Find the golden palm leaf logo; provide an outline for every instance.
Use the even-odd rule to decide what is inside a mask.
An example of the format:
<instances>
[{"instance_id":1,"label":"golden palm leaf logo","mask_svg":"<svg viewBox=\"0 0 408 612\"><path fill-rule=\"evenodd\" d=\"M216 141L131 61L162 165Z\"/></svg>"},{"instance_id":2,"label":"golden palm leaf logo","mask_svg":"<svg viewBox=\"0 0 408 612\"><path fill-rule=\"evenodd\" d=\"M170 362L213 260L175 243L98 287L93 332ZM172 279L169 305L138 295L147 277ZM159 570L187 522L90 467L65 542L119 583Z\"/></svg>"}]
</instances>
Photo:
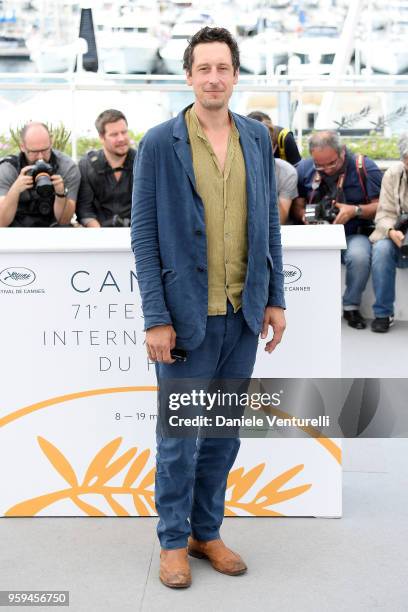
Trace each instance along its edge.
<instances>
[{"instance_id":1,"label":"golden palm leaf logo","mask_svg":"<svg viewBox=\"0 0 408 612\"><path fill-rule=\"evenodd\" d=\"M254 494L251 500L244 501L243 499L249 492L263 472L266 464L262 462L245 473L244 468L240 467L230 472L227 483L227 492L231 489L231 493L225 504L225 516L237 516L233 509L238 510L243 510L249 514L256 516L283 516L282 514L270 509L270 506L298 496L306 492L311 488L312 484L306 484L283 490L279 490L299 473L305 467L302 464L295 466L279 475L269 482Z\"/></svg>"},{"instance_id":2,"label":"golden palm leaf logo","mask_svg":"<svg viewBox=\"0 0 408 612\"><path fill-rule=\"evenodd\" d=\"M134 446L115 458L123 439L119 437L112 440L99 450L91 461L81 482L79 480L70 462L58 448L45 438L37 436L40 448L51 464L68 486L56 491L20 502L7 510L4 516L34 516L52 504L63 499L69 499L87 516L107 516L98 507L83 500L81 496L94 495L96 499L102 496L116 516L132 516L115 498L115 495L131 495L136 515L141 516L153 516L156 512L153 487L155 476L155 468L145 469L150 456L150 449L146 449L138 453L138 449ZM283 490L279 490L303 469L304 465L298 465L283 473L266 484L249 501L243 499L255 484L265 468L265 462L256 466L245 473L244 468L240 467L230 472L226 489L231 493L225 502L225 515L236 516L235 510L242 510L255 516L282 516L279 512L270 509L270 506L295 497L307 491L313 485L307 484ZM126 469L120 486L109 484L112 479Z\"/></svg>"},{"instance_id":3,"label":"golden palm leaf logo","mask_svg":"<svg viewBox=\"0 0 408 612\"><path fill-rule=\"evenodd\" d=\"M150 516L155 514L154 493L151 487L154 483L155 469L151 469L143 475L150 455L150 450L146 449L139 453L136 447L131 448L118 457L113 459L123 441L121 437L115 438L107 444L98 452L89 465L82 481L80 483L70 462L56 446L39 436L37 440L42 451L55 469L69 486L54 492L42 495L22 502L12 507L6 512L4 516L33 516L52 504L62 499L69 499L88 516L107 516L99 508L84 501L80 496L90 494L103 497L117 516L130 516L129 512L115 499L114 495L121 494L128 494L132 496L135 512L141 516ZM109 481L127 467L127 471L120 486L110 486Z\"/></svg>"}]
</instances>

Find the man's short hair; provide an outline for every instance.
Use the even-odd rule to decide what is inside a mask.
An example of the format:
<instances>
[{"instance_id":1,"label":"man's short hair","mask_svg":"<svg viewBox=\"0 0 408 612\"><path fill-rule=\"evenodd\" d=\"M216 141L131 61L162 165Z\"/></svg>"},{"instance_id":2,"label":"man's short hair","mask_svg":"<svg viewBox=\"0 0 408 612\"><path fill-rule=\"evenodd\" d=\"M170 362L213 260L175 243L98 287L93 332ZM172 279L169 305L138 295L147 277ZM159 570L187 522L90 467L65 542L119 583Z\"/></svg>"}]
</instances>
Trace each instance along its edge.
<instances>
[{"instance_id":1,"label":"man's short hair","mask_svg":"<svg viewBox=\"0 0 408 612\"><path fill-rule=\"evenodd\" d=\"M309 151L311 154L314 149L320 149L328 147L334 149L339 156L343 150L343 146L341 143L340 135L335 131L323 131L321 132L317 132L311 135L309 139Z\"/></svg>"},{"instance_id":2,"label":"man's short hair","mask_svg":"<svg viewBox=\"0 0 408 612\"><path fill-rule=\"evenodd\" d=\"M402 160L408 157L408 133L406 132L401 134L398 141L398 145L400 156Z\"/></svg>"},{"instance_id":3,"label":"man's short hair","mask_svg":"<svg viewBox=\"0 0 408 612\"><path fill-rule=\"evenodd\" d=\"M51 139L51 134L48 127L45 123L39 122L28 122L21 128L19 136L20 136L20 142L24 143L26 135L30 128L36 126L41 126L46 130L50 137Z\"/></svg>"},{"instance_id":4,"label":"man's short hair","mask_svg":"<svg viewBox=\"0 0 408 612\"><path fill-rule=\"evenodd\" d=\"M272 123L271 117L267 114L261 111L258 110L250 112L247 116L247 117L251 118L260 122L268 121Z\"/></svg>"},{"instance_id":5,"label":"man's short hair","mask_svg":"<svg viewBox=\"0 0 408 612\"><path fill-rule=\"evenodd\" d=\"M278 139L280 130L274 125L269 115L261 111L257 110L250 112L247 116L264 124L268 129L271 139L274 151L278 144Z\"/></svg>"},{"instance_id":6,"label":"man's short hair","mask_svg":"<svg viewBox=\"0 0 408 612\"><path fill-rule=\"evenodd\" d=\"M114 109L108 109L100 113L95 122L95 126L100 136L103 136L105 132L105 128L108 123L113 123L120 120L124 120L127 125L127 120L125 116L121 111Z\"/></svg>"},{"instance_id":7,"label":"man's short hair","mask_svg":"<svg viewBox=\"0 0 408 612\"><path fill-rule=\"evenodd\" d=\"M192 36L187 47L184 52L183 59L183 68L190 76L191 74L194 57L193 56L194 48L199 44L205 43L220 42L227 44L230 50L234 72L235 74L240 66L239 49L236 41L227 29L218 27L210 27L206 26Z\"/></svg>"}]
</instances>

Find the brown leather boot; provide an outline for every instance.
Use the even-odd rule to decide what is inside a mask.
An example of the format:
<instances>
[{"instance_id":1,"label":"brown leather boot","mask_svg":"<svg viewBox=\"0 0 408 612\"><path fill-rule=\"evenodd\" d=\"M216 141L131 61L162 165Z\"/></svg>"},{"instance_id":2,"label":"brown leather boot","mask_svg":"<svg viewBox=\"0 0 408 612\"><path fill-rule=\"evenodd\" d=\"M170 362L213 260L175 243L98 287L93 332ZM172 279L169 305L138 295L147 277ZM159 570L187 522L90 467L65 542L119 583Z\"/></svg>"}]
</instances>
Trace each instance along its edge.
<instances>
[{"instance_id":1,"label":"brown leather boot","mask_svg":"<svg viewBox=\"0 0 408 612\"><path fill-rule=\"evenodd\" d=\"M176 588L184 588L191 585L191 574L187 552L187 548L186 548L168 550L162 549L160 555L160 572L159 576L162 583L169 587Z\"/></svg>"},{"instance_id":2,"label":"brown leather boot","mask_svg":"<svg viewBox=\"0 0 408 612\"><path fill-rule=\"evenodd\" d=\"M218 539L205 542L199 541L189 536L188 545L188 553L192 556L198 558L204 558L209 560L214 569L222 573L233 576L242 574L247 571L247 567L240 555L227 548L221 539Z\"/></svg>"}]
</instances>

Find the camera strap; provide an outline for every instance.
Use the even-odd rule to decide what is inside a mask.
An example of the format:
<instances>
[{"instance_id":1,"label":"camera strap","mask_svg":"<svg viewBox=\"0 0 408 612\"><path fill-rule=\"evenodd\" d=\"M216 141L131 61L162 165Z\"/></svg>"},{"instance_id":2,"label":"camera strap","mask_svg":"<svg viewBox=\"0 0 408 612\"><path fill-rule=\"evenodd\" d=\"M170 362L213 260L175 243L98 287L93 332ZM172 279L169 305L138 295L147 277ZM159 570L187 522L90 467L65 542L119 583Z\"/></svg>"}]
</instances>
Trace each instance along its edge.
<instances>
[{"instance_id":1,"label":"camera strap","mask_svg":"<svg viewBox=\"0 0 408 612\"><path fill-rule=\"evenodd\" d=\"M316 171L313 177L312 183L311 188L312 186L312 190L310 194L308 204L312 204L316 194L320 187L322 180L321 174L317 171Z\"/></svg>"},{"instance_id":2,"label":"camera strap","mask_svg":"<svg viewBox=\"0 0 408 612\"><path fill-rule=\"evenodd\" d=\"M358 177L363 194L364 196L365 202L367 205L370 201L368 197L366 186L367 172L365 164L364 155L358 154L356 157L356 168Z\"/></svg>"},{"instance_id":3,"label":"camera strap","mask_svg":"<svg viewBox=\"0 0 408 612\"><path fill-rule=\"evenodd\" d=\"M336 187L336 191L335 198L332 198L331 202L333 207L340 202L339 193L344 201L344 195L343 188L346 174L343 171L339 176L337 180ZM320 172L316 171L313 178L312 183L312 191L309 198L308 204L312 204L315 197L321 186L323 179Z\"/></svg>"},{"instance_id":4,"label":"camera strap","mask_svg":"<svg viewBox=\"0 0 408 612\"><path fill-rule=\"evenodd\" d=\"M408 177L408 174L404 167L400 175L398 187L398 201L399 211L399 215L402 215L403 213L402 205L401 200L401 191L402 181L405 173L406 179L407 181Z\"/></svg>"},{"instance_id":5,"label":"camera strap","mask_svg":"<svg viewBox=\"0 0 408 612\"><path fill-rule=\"evenodd\" d=\"M339 175L337 182L336 189L336 193L335 204L340 203L344 203L345 198L344 196L344 192L343 188L345 180L345 176L346 176L345 172L344 172Z\"/></svg>"}]
</instances>

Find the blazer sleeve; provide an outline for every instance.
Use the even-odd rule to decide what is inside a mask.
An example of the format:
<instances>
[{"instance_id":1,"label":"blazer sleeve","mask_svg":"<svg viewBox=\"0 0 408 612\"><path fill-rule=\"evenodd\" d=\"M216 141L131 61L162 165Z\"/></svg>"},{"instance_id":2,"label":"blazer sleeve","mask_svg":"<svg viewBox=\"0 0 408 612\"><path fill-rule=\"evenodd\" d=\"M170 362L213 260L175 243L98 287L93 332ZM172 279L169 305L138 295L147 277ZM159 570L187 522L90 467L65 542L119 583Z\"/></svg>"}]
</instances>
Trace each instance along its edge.
<instances>
[{"instance_id":1,"label":"blazer sleeve","mask_svg":"<svg viewBox=\"0 0 408 612\"><path fill-rule=\"evenodd\" d=\"M267 142L269 163L268 162L269 176L269 196L270 200L269 205L269 250L273 264L273 268L271 272L269 286L269 295L267 305L286 308L284 297L284 282L282 258L282 252L280 226L278 206L278 201L275 171L275 166L272 148L269 137Z\"/></svg>"},{"instance_id":2,"label":"blazer sleeve","mask_svg":"<svg viewBox=\"0 0 408 612\"><path fill-rule=\"evenodd\" d=\"M172 324L172 320L166 305L161 275L161 262L158 236L156 186L156 170L153 147L145 137L140 143L134 164L132 200L131 227L131 247L135 257L137 278L141 297L145 331L153 326Z\"/></svg>"}]
</instances>

